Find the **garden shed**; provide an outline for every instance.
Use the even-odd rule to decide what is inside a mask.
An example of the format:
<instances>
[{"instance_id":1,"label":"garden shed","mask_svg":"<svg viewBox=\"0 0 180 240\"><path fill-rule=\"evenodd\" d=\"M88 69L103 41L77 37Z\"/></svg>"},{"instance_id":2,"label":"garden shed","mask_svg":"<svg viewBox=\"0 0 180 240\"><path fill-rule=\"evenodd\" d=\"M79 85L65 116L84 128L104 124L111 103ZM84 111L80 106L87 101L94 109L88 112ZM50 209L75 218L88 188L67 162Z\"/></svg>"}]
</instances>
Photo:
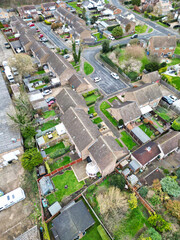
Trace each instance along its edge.
<instances>
[{"instance_id":1,"label":"garden shed","mask_svg":"<svg viewBox=\"0 0 180 240\"><path fill-rule=\"evenodd\" d=\"M41 178L39 182L42 195L48 195L46 194L51 193L54 189L53 185L49 176L45 176Z\"/></svg>"},{"instance_id":2,"label":"garden shed","mask_svg":"<svg viewBox=\"0 0 180 240\"><path fill-rule=\"evenodd\" d=\"M138 127L136 127L132 129L132 133L134 134L136 138L138 138L139 141L143 144L151 140L150 137L148 137L144 131Z\"/></svg>"}]
</instances>

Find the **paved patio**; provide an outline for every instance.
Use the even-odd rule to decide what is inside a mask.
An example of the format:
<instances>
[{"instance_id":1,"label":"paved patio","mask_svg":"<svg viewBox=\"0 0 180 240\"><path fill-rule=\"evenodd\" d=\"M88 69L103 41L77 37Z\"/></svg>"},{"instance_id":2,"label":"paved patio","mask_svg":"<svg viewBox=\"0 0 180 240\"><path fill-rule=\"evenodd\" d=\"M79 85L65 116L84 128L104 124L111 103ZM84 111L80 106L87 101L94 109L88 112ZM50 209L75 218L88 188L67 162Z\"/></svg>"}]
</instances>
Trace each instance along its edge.
<instances>
[{"instance_id":1,"label":"paved patio","mask_svg":"<svg viewBox=\"0 0 180 240\"><path fill-rule=\"evenodd\" d=\"M87 175L86 172L86 167L87 163L86 161L82 161L72 166L73 171L76 177L79 182L89 177Z\"/></svg>"}]
</instances>

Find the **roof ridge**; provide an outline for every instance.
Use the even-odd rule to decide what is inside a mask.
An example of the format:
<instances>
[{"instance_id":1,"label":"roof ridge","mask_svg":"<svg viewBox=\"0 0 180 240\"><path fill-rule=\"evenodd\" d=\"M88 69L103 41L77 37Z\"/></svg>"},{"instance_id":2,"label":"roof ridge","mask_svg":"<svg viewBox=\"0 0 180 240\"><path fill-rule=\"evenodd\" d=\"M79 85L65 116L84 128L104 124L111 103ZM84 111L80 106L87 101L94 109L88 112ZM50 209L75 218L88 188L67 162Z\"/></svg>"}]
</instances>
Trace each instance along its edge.
<instances>
[{"instance_id":1,"label":"roof ridge","mask_svg":"<svg viewBox=\"0 0 180 240\"><path fill-rule=\"evenodd\" d=\"M112 150L105 139L104 140L103 136L100 136L102 139L105 144L106 142L106 145L109 149L115 158L116 158L116 154L115 156L114 151L112 151ZM108 137L108 136L107 135L107 137Z\"/></svg>"}]
</instances>

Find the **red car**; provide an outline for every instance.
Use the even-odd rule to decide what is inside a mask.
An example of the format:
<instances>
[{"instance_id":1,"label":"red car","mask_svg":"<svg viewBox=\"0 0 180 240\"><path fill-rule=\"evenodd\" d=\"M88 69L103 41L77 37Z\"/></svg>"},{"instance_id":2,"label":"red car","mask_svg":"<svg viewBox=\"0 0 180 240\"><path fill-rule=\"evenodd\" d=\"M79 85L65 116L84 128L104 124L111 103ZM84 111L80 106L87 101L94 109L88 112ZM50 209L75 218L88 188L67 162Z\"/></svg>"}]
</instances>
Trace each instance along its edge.
<instances>
[{"instance_id":1,"label":"red car","mask_svg":"<svg viewBox=\"0 0 180 240\"><path fill-rule=\"evenodd\" d=\"M35 26L35 25L36 24L32 23L29 25L30 27Z\"/></svg>"},{"instance_id":2,"label":"red car","mask_svg":"<svg viewBox=\"0 0 180 240\"><path fill-rule=\"evenodd\" d=\"M40 30L38 29L35 31L40 32Z\"/></svg>"},{"instance_id":3,"label":"red car","mask_svg":"<svg viewBox=\"0 0 180 240\"><path fill-rule=\"evenodd\" d=\"M41 34L40 33L39 38L42 38L43 36L43 34Z\"/></svg>"},{"instance_id":4,"label":"red car","mask_svg":"<svg viewBox=\"0 0 180 240\"><path fill-rule=\"evenodd\" d=\"M52 100L52 102L51 100L48 104L48 108L49 107L56 102Z\"/></svg>"}]
</instances>

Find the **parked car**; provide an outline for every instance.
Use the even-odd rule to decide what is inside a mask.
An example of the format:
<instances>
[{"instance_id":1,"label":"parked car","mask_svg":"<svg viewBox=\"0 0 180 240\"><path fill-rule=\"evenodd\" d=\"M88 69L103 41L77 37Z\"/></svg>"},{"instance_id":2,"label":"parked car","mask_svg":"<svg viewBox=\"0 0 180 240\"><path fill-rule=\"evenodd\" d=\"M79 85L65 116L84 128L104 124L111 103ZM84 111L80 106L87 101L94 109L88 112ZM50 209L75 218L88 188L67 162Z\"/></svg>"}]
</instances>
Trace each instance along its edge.
<instances>
[{"instance_id":1,"label":"parked car","mask_svg":"<svg viewBox=\"0 0 180 240\"><path fill-rule=\"evenodd\" d=\"M169 95L168 97L174 102L178 100L178 98L173 95Z\"/></svg>"},{"instance_id":2,"label":"parked car","mask_svg":"<svg viewBox=\"0 0 180 240\"><path fill-rule=\"evenodd\" d=\"M119 78L118 74L113 72L111 72L111 76L115 79L118 80Z\"/></svg>"},{"instance_id":3,"label":"parked car","mask_svg":"<svg viewBox=\"0 0 180 240\"><path fill-rule=\"evenodd\" d=\"M65 60L66 59L70 58L70 56L71 55L67 54L65 55L64 56Z\"/></svg>"},{"instance_id":4,"label":"parked car","mask_svg":"<svg viewBox=\"0 0 180 240\"><path fill-rule=\"evenodd\" d=\"M55 103L55 101L51 101L48 103L48 107L52 106L51 105Z\"/></svg>"},{"instance_id":5,"label":"parked car","mask_svg":"<svg viewBox=\"0 0 180 240\"><path fill-rule=\"evenodd\" d=\"M42 42L48 42L48 39L44 37L43 37L39 40Z\"/></svg>"},{"instance_id":6,"label":"parked car","mask_svg":"<svg viewBox=\"0 0 180 240\"><path fill-rule=\"evenodd\" d=\"M39 38L42 38L43 36L43 34L41 34L40 33Z\"/></svg>"},{"instance_id":7,"label":"parked car","mask_svg":"<svg viewBox=\"0 0 180 240\"><path fill-rule=\"evenodd\" d=\"M36 24L32 23L28 26L32 27L35 26L35 25Z\"/></svg>"},{"instance_id":8,"label":"parked car","mask_svg":"<svg viewBox=\"0 0 180 240\"><path fill-rule=\"evenodd\" d=\"M80 40L78 39L79 40L75 40L75 44L78 45L80 44Z\"/></svg>"},{"instance_id":9,"label":"parked car","mask_svg":"<svg viewBox=\"0 0 180 240\"><path fill-rule=\"evenodd\" d=\"M99 77L95 77L94 80L95 83L101 81L101 78Z\"/></svg>"},{"instance_id":10,"label":"parked car","mask_svg":"<svg viewBox=\"0 0 180 240\"><path fill-rule=\"evenodd\" d=\"M93 118L94 117L93 113L89 115L89 118Z\"/></svg>"},{"instance_id":11,"label":"parked car","mask_svg":"<svg viewBox=\"0 0 180 240\"><path fill-rule=\"evenodd\" d=\"M6 49L10 49L11 47L9 43L7 42L5 43L4 44Z\"/></svg>"},{"instance_id":12,"label":"parked car","mask_svg":"<svg viewBox=\"0 0 180 240\"><path fill-rule=\"evenodd\" d=\"M138 38L138 34L135 34L131 36L131 39Z\"/></svg>"},{"instance_id":13,"label":"parked car","mask_svg":"<svg viewBox=\"0 0 180 240\"><path fill-rule=\"evenodd\" d=\"M15 76L17 76L19 74L17 70L17 68L13 67L11 68L14 75Z\"/></svg>"},{"instance_id":14,"label":"parked car","mask_svg":"<svg viewBox=\"0 0 180 240\"><path fill-rule=\"evenodd\" d=\"M56 99L53 97L49 97L51 98L46 99L46 102L49 103L50 101L54 101L55 103Z\"/></svg>"},{"instance_id":15,"label":"parked car","mask_svg":"<svg viewBox=\"0 0 180 240\"><path fill-rule=\"evenodd\" d=\"M36 32L40 32L39 28L38 30L37 28Z\"/></svg>"},{"instance_id":16,"label":"parked car","mask_svg":"<svg viewBox=\"0 0 180 240\"><path fill-rule=\"evenodd\" d=\"M110 35L108 38L109 39L113 41L114 40L116 39L114 37Z\"/></svg>"},{"instance_id":17,"label":"parked car","mask_svg":"<svg viewBox=\"0 0 180 240\"><path fill-rule=\"evenodd\" d=\"M3 61L2 64L3 68L4 67L8 66L8 62L7 61Z\"/></svg>"},{"instance_id":18,"label":"parked car","mask_svg":"<svg viewBox=\"0 0 180 240\"><path fill-rule=\"evenodd\" d=\"M163 101L170 105L172 105L173 102L171 98L167 96L163 96L162 99Z\"/></svg>"},{"instance_id":19,"label":"parked car","mask_svg":"<svg viewBox=\"0 0 180 240\"><path fill-rule=\"evenodd\" d=\"M51 89L47 89L42 91L43 96L44 96L48 95L52 93L52 90Z\"/></svg>"}]
</instances>

